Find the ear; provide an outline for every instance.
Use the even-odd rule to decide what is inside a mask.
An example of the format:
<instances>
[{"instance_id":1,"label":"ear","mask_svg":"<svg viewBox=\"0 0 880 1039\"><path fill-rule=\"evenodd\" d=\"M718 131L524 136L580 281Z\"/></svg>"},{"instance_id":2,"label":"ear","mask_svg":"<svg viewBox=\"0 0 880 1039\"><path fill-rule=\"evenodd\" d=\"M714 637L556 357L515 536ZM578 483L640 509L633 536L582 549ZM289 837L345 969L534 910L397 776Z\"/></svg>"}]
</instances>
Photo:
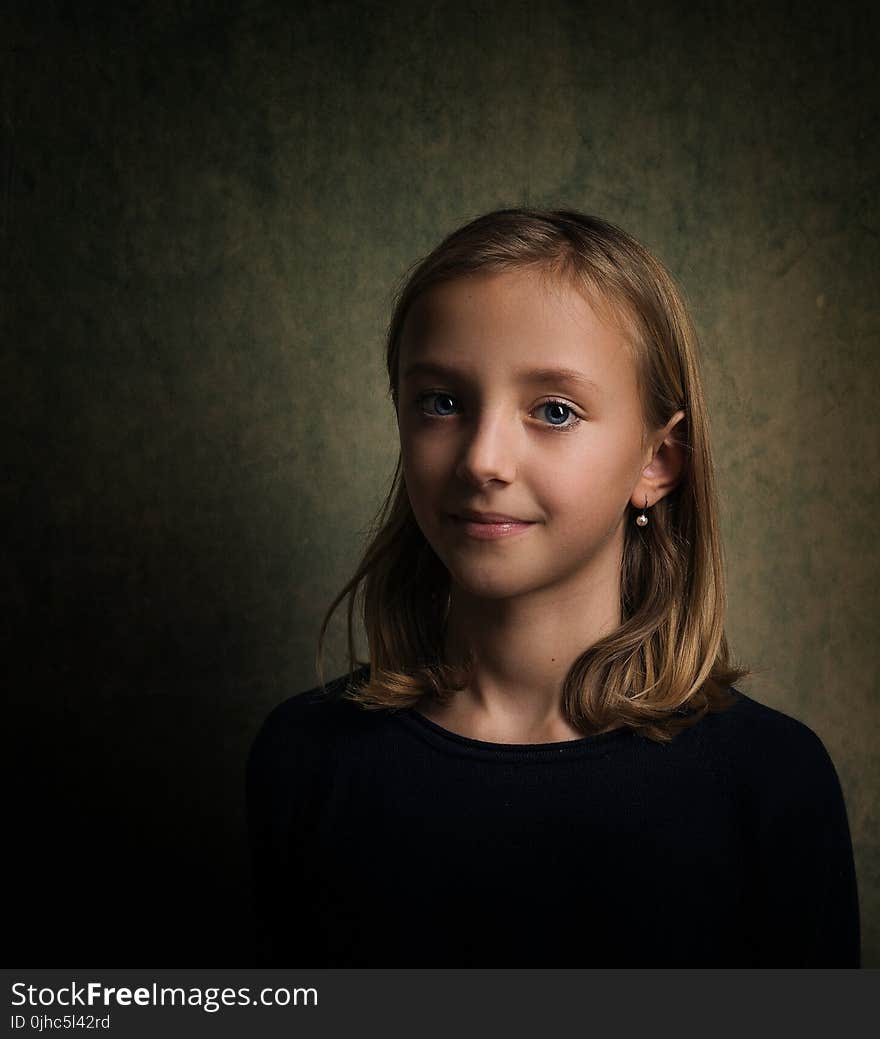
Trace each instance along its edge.
<instances>
[{"instance_id":1,"label":"ear","mask_svg":"<svg viewBox=\"0 0 880 1039\"><path fill-rule=\"evenodd\" d=\"M685 411L678 410L663 429L652 436L647 454L646 464L630 499L633 506L640 509L644 508L646 500L649 508L675 488L681 479L686 460L686 449L676 437L674 429L685 417Z\"/></svg>"}]
</instances>

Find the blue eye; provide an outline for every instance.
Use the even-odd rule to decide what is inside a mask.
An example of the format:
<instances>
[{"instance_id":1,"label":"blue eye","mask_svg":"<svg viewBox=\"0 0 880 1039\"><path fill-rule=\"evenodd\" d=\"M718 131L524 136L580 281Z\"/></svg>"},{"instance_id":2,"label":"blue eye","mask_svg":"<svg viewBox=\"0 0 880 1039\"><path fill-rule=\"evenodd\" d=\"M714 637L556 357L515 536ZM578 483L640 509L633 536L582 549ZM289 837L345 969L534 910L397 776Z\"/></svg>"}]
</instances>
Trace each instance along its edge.
<instances>
[{"instance_id":1,"label":"blue eye","mask_svg":"<svg viewBox=\"0 0 880 1039\"><path fill-rule=\"evenodd\" d=\"M541 405L542 408L547 409L546 413L551 425L565 425L566 414L558 415L559 411L572 413L572 409L567 405L559 401L550 401ZM550 417L550 409L556 412L555 417ZM554 421L557 417L559 421Z\"/></svg>"},{"instance_id":2,"label":"blue eye","mask_svg":"<svg viewBox=\"0 0 880 1039\"><path fill-rule=\"evenodd\" d=\"M540 404L536 410L543 411L549 428L563 430L569 430L580 424L582 420L565 401L551 399ZM416 401L424 415L429 418L443 418L452 415L456 406L455 399L451 394L436 391L419 394ZM424 406L433 399L433 405Z\"/></svg>"},{"instance_id":3,"label":"blue eye","mask_svg":"<svg viewBox=\"0 0 880 1039\"><path fill-rule=\"evenodd\" d=\"M440 401L451 401L454 399L447 394L439 393L429 393L421 396L419 399L421 401L426 398L432 397ZM443 416L450 414L450 411L442 410L436 413Z\"/></svg>"}]
</instances>

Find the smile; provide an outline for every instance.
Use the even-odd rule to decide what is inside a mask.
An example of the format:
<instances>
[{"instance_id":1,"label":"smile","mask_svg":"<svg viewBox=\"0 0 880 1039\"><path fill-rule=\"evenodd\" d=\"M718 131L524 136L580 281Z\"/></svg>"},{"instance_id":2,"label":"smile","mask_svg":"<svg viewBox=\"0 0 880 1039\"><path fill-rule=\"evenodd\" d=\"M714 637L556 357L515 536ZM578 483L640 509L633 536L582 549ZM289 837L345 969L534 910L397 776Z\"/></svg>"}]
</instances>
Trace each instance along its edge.
<instances>
[{"instance_id":1,"label":"smile","mask_svg":"<svg viewBox=\"0 0 880 1039\"><path fill-rule=\"evenodd\" d=\"M523 521L481 522L470 519L451 516L452 520L456 528L468 536L478 539L485 540L501 538L519 534L529 529L535 523Z\"/></svg>"}]
</instances>

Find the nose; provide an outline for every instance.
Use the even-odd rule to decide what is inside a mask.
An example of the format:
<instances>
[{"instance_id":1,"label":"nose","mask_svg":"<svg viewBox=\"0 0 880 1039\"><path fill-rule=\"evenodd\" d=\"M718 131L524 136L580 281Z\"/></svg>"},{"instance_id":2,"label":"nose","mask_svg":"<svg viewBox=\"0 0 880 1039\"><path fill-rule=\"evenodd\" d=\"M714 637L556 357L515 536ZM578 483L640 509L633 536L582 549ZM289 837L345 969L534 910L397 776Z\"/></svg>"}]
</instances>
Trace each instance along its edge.
<instances>
[{"instance_id":1,"label":"nose","mask_svg":"<svg viewBox=\"0 0 880 1039\"><path fill-rule=\"evenodd\" d=\"M499 411L493 414L485 413L464 437L460 458L456 467L456 474L460 479L477 487L481 487L491 480L499 480L505 483L511 483L516 473L516 433L511 424Z\"/></svg>"}]
</instances>

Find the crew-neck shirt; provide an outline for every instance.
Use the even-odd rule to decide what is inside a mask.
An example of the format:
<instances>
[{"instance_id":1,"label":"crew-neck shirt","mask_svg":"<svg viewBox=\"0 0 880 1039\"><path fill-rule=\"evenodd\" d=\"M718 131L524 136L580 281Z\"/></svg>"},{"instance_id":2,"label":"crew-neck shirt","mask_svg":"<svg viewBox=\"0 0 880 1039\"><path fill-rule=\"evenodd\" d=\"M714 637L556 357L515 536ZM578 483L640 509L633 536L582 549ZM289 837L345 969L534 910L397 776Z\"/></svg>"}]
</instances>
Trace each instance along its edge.
<instances>
[{"instance_id":1,"label":"crew-neck shirt","mask_svg":"<svg viewBox=\"0 0 880 1039\"><path fill-rule=\"evenodd\" d=\"M271 711L258 732L247 765L247 805L260 965L295 967L461 968L856 967L860 964L859 903L848 818L837 771L822 741L806 724L731 688L734 706L705 716L664 744L625 727L560 743L495 744L453 732L412 708L369 710L341 695L369 675L369 666L285 700Z\"/></svg>"}]
</instances>

